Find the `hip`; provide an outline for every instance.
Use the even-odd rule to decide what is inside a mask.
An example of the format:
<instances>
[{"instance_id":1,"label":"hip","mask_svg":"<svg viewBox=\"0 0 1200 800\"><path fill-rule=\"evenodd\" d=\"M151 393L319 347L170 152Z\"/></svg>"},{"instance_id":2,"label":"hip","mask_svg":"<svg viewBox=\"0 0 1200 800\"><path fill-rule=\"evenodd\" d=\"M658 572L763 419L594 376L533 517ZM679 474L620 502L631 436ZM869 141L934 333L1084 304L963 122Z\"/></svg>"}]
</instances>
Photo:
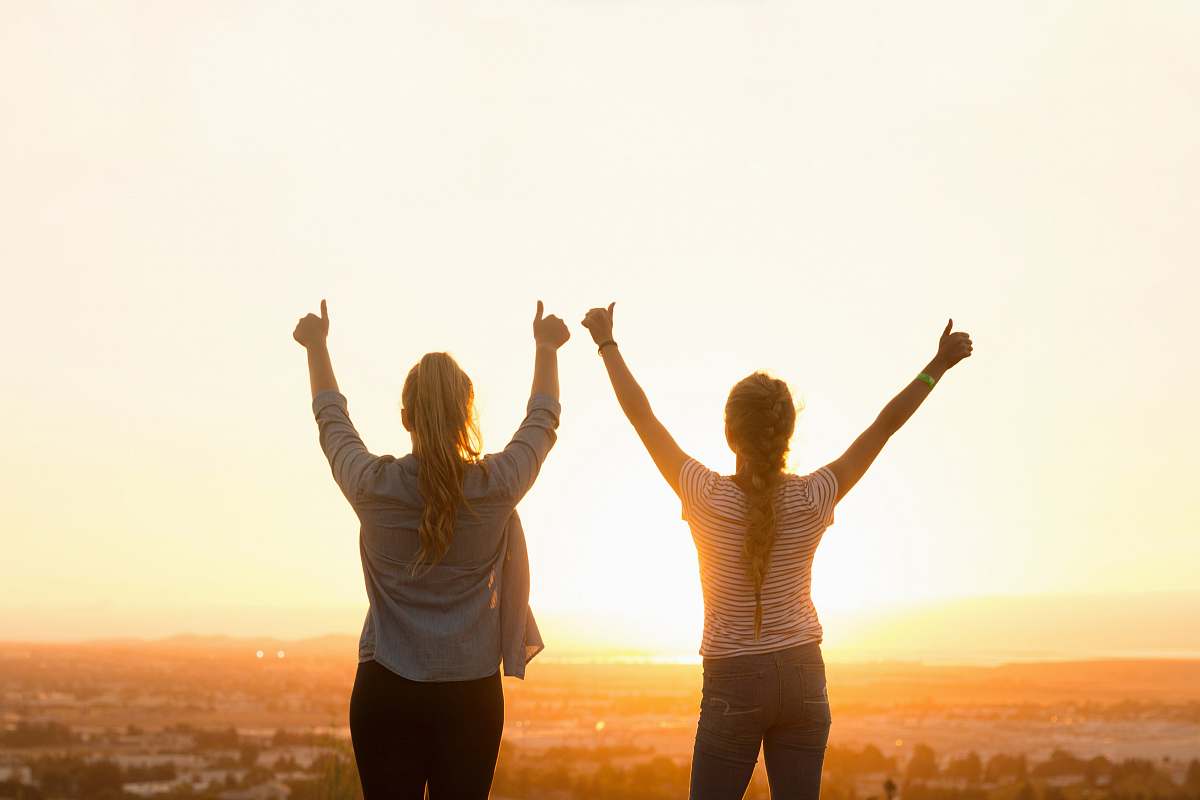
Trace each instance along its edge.
<instances>
[{"instance_id":1,"label":"hip","mask_svg":"<svg viewBox=\"0 0 1200 800\"><path fill-rule=\"evenodd\" d=\"M797 725L814 730L829 726L831 718L825 665L819 642L812 642L771 652L705 659L701 708L701 726L763 731L777 725Z\"/></svg>"},{"instance_id":2,"label":"hip","mask_svg":"<svg viewBox=\"0 0 1200 800\"><path fill-rule=\"evenodd\" d=\"M405 678L374 660L363 660L358 665L351 697L351 716L380 713L405 715L418 714L434 709L446 714L453 714L458 711L468 712L472 708L494 708L503 713L503 692L499 670L483 678L455 681L419 681Z\"/></svg>"}]
</instances>

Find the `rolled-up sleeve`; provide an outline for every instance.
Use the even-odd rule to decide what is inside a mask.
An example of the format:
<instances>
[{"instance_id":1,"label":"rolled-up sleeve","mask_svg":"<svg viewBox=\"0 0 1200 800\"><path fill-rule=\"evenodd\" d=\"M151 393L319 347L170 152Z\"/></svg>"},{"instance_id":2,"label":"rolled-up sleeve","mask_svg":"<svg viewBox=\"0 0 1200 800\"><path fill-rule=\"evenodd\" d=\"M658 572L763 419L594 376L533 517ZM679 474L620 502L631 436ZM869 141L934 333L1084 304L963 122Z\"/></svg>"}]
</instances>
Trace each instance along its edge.
<instances>
[{"instance_id":1,"label":"rolled-up sleeve","mask_svg":"<svg viewBox=\"0 0 1200 800\"><path fill-rule=\"evenodd\" d=\"M532 395L528 403L526 416L511 440L502 451L489 458L489 469L494 470L494 478L516 502L531 488L548 453L555 443L561 408L558 401L546 395Z\"/></svg>"},{"instance_id":2,"label":"rolled-up sleeve","mask_svg":"<svg viewBox=\"0 0 1200 800\"><path fill-rule=\"evenodd\" d=\"M377 458L368 451L349 417L346 397L339 392L333 391L322 391L313 399L313 411L318 427L319 441L329 463L336 483L352 505L356 502L364 474Z\"/></svg>"}]
</instances>

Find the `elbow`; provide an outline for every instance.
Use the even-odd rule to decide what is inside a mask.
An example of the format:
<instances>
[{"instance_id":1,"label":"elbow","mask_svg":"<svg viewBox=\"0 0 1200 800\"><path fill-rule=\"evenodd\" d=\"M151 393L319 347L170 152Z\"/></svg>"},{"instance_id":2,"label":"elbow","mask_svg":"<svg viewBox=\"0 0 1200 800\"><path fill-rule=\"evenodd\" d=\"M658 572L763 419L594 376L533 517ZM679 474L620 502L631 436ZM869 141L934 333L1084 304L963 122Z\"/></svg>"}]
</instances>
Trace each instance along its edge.
<instances>
[{"instance_id":1,"label":"elbow","mask_svg":"<svg viewBox=\"0 0 1200 800\"><path fill-rule=\"evenodd\" d=\"M653 422L655 418L651 408L648 403L643 401L625 404L623 407L624 412L630 422L637 427Z\"/></svg>"},{"instance_id":2,"label":"elbow","mask_svg":"<svg viewBox=\"0 0 1200 800\"><path fill-rule=\"evenodd\" d=\"M654 419L653 415L647 414L628 414L627 418L635 430L639 432L649 429L653 425Z\"/></svg>"},{"instance_id":3,"label":"elbow","mask_svg":"<svg viewBox=\"0 0 1200 800\"><path fill-rule=\"evenodd\" d=\"M878 416L873 426L885 441L901 427L903 421L895 415L885 413Z\"/></svg>"}]
</instances>

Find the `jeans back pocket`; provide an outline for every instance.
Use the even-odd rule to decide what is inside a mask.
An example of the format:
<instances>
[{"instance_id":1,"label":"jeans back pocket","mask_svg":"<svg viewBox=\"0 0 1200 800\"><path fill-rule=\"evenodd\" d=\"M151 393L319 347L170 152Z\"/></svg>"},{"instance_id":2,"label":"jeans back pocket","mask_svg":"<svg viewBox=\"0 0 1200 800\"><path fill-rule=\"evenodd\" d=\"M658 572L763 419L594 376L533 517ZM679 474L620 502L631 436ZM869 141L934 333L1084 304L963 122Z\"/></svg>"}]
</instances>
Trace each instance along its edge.
<instances>
[{"instance_id":1,"label":"jeans back pocket","mask_svg":"<svg viewBox=\"0 0 1200 800\"><path fill-rule=\"evenodd\" d=\"M701 728L731 736L752 736L761 734L764 672L748 670L721 674L705 672L699 724Z\"/></svg>"},{"instance_id":2,"label":"jeans back pocket","mask_svg":"<svg viewBox=\"0 0 1200 800\"><path fill-rule=\"evenodd\" d=\"M821 663L803 663L797 665L801 680L802 715L805 722L815 727L831 725L831 718L825 665Z\"/></svg>"}]
</instances>

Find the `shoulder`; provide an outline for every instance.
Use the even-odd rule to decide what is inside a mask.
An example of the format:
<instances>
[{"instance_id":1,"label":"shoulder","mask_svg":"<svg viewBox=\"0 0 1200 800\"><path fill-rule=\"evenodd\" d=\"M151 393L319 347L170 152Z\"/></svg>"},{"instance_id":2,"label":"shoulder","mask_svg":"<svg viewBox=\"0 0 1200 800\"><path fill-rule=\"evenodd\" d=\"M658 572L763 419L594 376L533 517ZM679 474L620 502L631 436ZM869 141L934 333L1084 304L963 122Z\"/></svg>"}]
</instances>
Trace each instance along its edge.
<instances>
[{"instance_id":1,"label":"shoulder","mask_svg":"<svg viewBox=\"0 0 1200 800\"><path fill-rule=\"evenodd\" d=\"M717 473L711 470L695 458L688 457L684 461L681 467L680 474L681 485L685 483L696 484L710 481L715 477L720 477Z\"/></svg>"},{"instance_id":2,"label":"shoulder","mask_svg":"<svg viewBox=\"0 0 1200 800\"><path fill-rule=\"evenodd\" d=\"M801 475L793 474L789 476L786 486L787 498L786 502L795 510L801 512L818 513L823 517L827 517L836 499L837 489L837 478L828 467L822 467L812 472Z\"/></svg>"},{"instance_id":3,"label":"shoulder","mask_svg":"<svg viewBox=\"0 0 1200 800\"><path fill-rule=\"evenodd\" d=\"M732 479L708 468L694 459L689 458L682 467L680 477L680 493L684 506L684 519L696 522L696 514L709 521L717 519L739 519L745 512L745 495Z\"/></svg>"},{"instance_id":4,"label":"shoulder","mask_svg":"<svg viewBox=\"0 0 1200 800\"><path fill-rule=\"evenodd\" d=\"M712 470L694 458L687 457L680 470L679 481L681 494L688 498L698 499L709 495L713 492L722 488L724 484L732 484L729 479Z\"/></svg>"},{"instance_id":5,"label":"shoulder","mask_svg":"<svg viewBox=\"0 0 1200 800\"><path fill-rule=\"evenodd\" d=\"M837 477L828 466L824 466L804 476L798 476L804 491L816 501L823 501L828 498L836 496L837 484Z\"/></svg>"},{"instance_id":6,"label":"shoulder","mask_svg":"<svg viewBox=\"0 0 1200 800\"><path fill-rule=\"evenodd\" d=\"M365 497L398 499L402 497L408 497L417 483L417 465L414 457L410 455L398 457L391 455L382 455L374 458L364 471L360 482L361 492Z\"/></svg>"}]
</instances>

